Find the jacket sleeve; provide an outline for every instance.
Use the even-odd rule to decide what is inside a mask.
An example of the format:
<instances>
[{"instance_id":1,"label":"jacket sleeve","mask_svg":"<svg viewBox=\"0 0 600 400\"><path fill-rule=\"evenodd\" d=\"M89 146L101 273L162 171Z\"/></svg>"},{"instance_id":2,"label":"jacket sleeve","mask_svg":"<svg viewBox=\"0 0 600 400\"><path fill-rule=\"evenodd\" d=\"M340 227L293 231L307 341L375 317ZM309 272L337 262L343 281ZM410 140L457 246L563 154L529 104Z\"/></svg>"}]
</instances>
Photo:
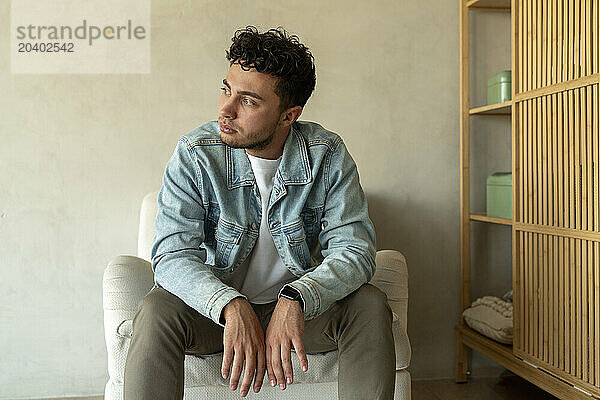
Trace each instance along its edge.
<instances>
[{"instance_id":1,"label":"jacket sleeve","mask_svg":"<svg viewBox=\"0 0 600 400\"><path fill-rule=\"evenodd\" d=\"M223 308L235 297L245 297L233 288L228 286L218 279L206 264L206 251L199 246L204 240L204 226L205 210L202 203L200 175L196 161L189 149L186 138L182 137L178 142L174 152L166 165L161 188L158 195L156 223L156 234L154 238L151 253L155 283L178 297L188 305L221 326L223 322L220 318Z\"/></svg>"},{"instance_id":2,"label":"jacket sleeve","mask_svg":"<svg viewBox=\"0 0 600 400\"><path fill-rule=\"evenodd\" d=\"M335 150L326 162L325 184L327 192L321 224L319 239L324 259L318 267L287 285L300 292L304 305L304 319L312 319L325 311L336 301L345 297L370 280L375 272L376 237L373 224L369 217L366 198L359 182L359 177L356 165L340 137Z\"/></svg>"}]
</instances>

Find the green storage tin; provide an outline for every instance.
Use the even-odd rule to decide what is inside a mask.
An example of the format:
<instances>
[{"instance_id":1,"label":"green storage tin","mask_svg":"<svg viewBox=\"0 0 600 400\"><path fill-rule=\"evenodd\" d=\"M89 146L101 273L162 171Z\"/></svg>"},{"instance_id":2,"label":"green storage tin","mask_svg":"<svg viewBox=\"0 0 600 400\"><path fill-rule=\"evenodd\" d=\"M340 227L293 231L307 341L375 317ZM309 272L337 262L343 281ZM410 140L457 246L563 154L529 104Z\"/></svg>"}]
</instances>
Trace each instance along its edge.
<instances>
[{"instance_id":1,"label":"green storage tin","mask_svg":"<svg viewBox=\"0 0 600 400\"><path fill-rule=\"evenodd\" d=\"M497 172L487 177L487 215L490 217L502 218L507 219L512 219L512 173L508 172Z\"/></svg>"},{"instance_id":2,"label":"green storage tin","mask_svg":"<svg viewBox=\"0 0 600 400\"><path fill-rule=\"evenodd\" d=\"M505 70L495 75L488 80L488 91L487 95L488 105L510 101L511 99L511 70Z\"/></svg>"}]
</instances>

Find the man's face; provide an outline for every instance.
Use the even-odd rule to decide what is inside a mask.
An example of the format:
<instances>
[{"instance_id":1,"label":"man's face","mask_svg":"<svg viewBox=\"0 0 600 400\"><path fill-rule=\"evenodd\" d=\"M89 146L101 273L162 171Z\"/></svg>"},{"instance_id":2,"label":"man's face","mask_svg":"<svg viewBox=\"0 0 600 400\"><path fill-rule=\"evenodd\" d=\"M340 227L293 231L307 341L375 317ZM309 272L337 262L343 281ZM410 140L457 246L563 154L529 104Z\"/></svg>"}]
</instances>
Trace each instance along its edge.
<instances>
[{"instance_id":1,"label":"man's face","mask_svg":"<svg viewBox=\"0 0 600 400\"><path fill-rule=\"evenodd\" d=\"M267 74L258 72L254 69L247 71L243 70L238 63L234 63L223 81L223 86L218 108L218 119L221 131L221 140L228 145L235 148L244 148L256 150L261 150L267 147L272 141L281 116L279 96L275 94L274 90L277 79Z\"/></svg>"}]
</instances>

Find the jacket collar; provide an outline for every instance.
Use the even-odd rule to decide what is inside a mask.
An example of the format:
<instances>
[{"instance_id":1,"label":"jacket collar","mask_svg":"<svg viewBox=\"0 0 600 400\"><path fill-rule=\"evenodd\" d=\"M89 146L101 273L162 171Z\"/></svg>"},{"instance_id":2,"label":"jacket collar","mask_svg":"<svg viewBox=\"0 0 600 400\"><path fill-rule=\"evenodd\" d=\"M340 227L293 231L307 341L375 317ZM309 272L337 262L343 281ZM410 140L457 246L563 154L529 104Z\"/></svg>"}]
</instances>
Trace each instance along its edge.
<instances>
[{"instance_id":1,"label":"jacket collar","mask_svg":"<svg viewBox=\"0 0 600 400\"><path fill-rule=\"evenodd\" d=\"M312 181L312 175L310 167L306 142L299 130L295 122L292 126L284 144L282 158L276 174L276 179L280 178L284 185L301 185L306 184ZM255 179L250 162L244 148L233 148L226 145L227 179L227 188L230 190L242 186L252 186Z\"/></svg>"}]
</instances>

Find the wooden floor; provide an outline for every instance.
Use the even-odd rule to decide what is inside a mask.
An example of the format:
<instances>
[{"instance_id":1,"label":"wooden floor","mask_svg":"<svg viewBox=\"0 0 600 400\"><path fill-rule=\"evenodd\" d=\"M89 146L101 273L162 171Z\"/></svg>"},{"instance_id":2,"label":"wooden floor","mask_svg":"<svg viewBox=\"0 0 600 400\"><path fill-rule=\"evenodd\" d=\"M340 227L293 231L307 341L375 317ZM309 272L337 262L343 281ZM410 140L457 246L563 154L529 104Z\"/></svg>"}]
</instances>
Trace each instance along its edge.
<instances>
[{"instance_id":1,"label":"wooden floor","mask_svg":"<svg viewBox=\"0 0 600 400\"><path fill-rule=\"evenodd\" d=\"M527 400L557 400L557 398L540 389L536 386L517 376L509 373L506 373L499 377L495 378L470 378L468 383L461 384L457 384L452 380L436 380L412 381L412 400L518 400L522 399Z\"/></svg>"}]
</instances>

